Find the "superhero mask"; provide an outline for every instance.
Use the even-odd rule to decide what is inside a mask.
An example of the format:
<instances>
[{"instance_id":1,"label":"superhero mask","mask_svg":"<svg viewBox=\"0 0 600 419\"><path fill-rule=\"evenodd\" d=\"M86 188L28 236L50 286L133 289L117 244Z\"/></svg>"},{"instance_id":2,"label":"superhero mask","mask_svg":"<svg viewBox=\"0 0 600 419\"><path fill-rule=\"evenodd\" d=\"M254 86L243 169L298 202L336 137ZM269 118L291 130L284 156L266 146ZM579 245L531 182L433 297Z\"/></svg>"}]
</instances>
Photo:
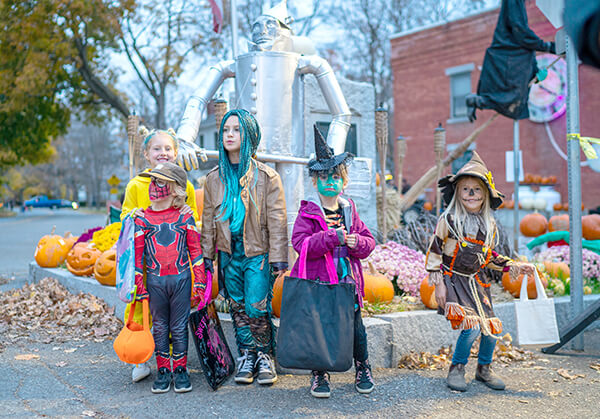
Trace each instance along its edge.
<instances>
[{"instance_id":1,"label":"superhero mask","mask_svg":"<svg viewBox=\"0 0 600 419\"><path fill-rule=\"evenodd\" d=\"M340 175L333 173L331 174L323 173L319 175L317 181L317 187L318 191L321 195L329 197L333 197L341 194L343 187L343 180Z\"/></svg>"},{"instance_id":2,"label":"superhero mask","mask_svg":"<svg viewBox=\"0 0 600 419\"><path fill-rule=\"evenodd\" d=\"M150 201L154 201L162 199L169 196L171 192L169 183L163 180L152 178L149 188L149 195Z\"/></svg>"}]
</instances>

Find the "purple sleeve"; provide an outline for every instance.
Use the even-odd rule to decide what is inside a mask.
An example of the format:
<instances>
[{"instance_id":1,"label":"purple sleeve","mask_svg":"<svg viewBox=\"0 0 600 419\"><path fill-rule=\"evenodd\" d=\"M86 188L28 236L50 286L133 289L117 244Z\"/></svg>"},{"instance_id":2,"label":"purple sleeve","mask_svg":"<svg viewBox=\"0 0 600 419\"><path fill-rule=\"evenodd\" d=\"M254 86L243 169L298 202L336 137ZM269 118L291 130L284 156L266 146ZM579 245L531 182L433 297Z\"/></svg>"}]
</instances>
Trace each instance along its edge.
<instances>
[{"instance_id":1,"label":"purple sleeve","mask_svg":"<svg viewBox=\"0 0 600 419\"><path fill-rule=\"evenodd\" d=\"M339 240L336 231L332 229L322 230L317 226L315 221L302 216L298 215L294 224L291 241L296 252L300 253L304 241L307 237L309 241L307 256L310 259L320 257L333 250L339 244Z\"/></svg>"}]
</instances>

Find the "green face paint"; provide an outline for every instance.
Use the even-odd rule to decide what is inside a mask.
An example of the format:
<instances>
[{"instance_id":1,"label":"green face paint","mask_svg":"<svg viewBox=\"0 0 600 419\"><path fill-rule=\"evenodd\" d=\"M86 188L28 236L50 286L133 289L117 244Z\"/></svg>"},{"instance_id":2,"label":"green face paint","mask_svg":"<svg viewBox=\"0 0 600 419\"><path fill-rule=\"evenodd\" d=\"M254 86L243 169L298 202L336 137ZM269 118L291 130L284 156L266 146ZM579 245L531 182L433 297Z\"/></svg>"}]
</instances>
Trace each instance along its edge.
<instances>
[{"instance_id":1,"label":"green face paint","mask_svg":"<svg viewBox=\"0 0 600 419\"><path fill-rule=\"evenodd\" d=\"M327 178L323 179L320 175L317 179L317 187L318 191L321 195L329 197L333 197L338 195L342 192L343 186L343 181L340 175L334 174L329 174Z\"/></svg>"}]
</instances>

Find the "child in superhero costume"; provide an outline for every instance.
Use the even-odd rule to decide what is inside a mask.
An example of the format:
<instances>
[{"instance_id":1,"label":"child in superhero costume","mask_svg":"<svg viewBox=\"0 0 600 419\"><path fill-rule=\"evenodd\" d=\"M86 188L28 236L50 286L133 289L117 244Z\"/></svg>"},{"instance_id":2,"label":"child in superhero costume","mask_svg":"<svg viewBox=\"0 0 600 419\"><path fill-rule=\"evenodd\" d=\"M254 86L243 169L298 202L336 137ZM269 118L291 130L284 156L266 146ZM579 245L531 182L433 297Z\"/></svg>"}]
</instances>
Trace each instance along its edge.
<instances>
[{"instance_id":1,"label":"child in superhero costume","mask_svg":"<svg viewBox=\"0 0 600 419\"><path fill-rule=\"evenodd\" d=\"M355 388L359 393L370 393L374 388L371 367L368 361L367 338L361 315L362 299L364 295L364 282L360 260L366 258L375 247L375 241L372 235L359 216L354 202L341 196L342 191L348 182L346 164L352 159L352 155L347 152L335 156L315 125L314 129L316 158L308 162L308 170L318 194L319 199L314 201L302 200L294 226L291 241L295 250L300 253L305 240L309 240L306 267L309 278L331 283L326 264L326 255L330 254L335 265L339 281L354 283L356 291L353 352L356 373ZM325 371L312 371L310 392L315 398L330 398L329 374ZM299 265L297 260L291 272L292 277L298 277Z\"/></svg>"},{"instance_id":2,"label":"child in superhero costume","mask_svg":"<svg viewBox=\"0 0 600 419\"><path fill-rule=\"evenodd\" d=\"M256 375L259 384L273 384L277 378L272 358L275 346L274 331L271 320L271 302L274 277L287 269L288 247L286 211L284 192L279 174L268 166L255 160L253 156L261 139L260 128L255 118L245 110L230 110L223 118L218 135L219 166L208 173L205 184L204 207L202 219L202 246L206 268L212 272L212 264L218 248L219 280L229 301L239 355L235 383L252 384Z\"/></svg>"},{"instance_id":3,"label":"child in superhero costume","mask_svg":"<svg viewBox=\"0 0 600 419\"><path fill-rule=\"evenodd\" d=\"M146 172L152 169L158 164L166 162L175 162L178 149L178 142L175 136L175 131L171 128L167 130L154 130L150 131L142 125L139 130L140 134L143 138L142 146L143 154L149 166ZM120 217L122 221L129 213L134 217L144 214L143 210L151 205L149 193L150 178L138 175L129 181L127 185ZM186 203L181 209L181 213L192 213L195 221L199 221L197 210L195 194L193 185L188 180L186 188ZM139 382L150 375L150 367L145 363L132 366L132 382ZM142 306L137 304L133 320L140 324L142 323ZM130 304L126 308L124 320L128 319Z\"/></svg>"},{"instance_id":4,"label":"child in superhero costume","mask_svg":"<svg viewBox=\"0 0 600 419\"><path fill-rule=\"evenodd\" d=\"M192 214L182 214L179 209L185 204L187 177L185 171L174 163L166 162L159 164L153 169L140 175L151 178L149 190L151 206L135 219L135 282L137 287L136 300L149 299L150 310L153 318L153 333L158 374L152 388L153 393L167 393L173 380L175 392L189 392L192 388L187 370L187 356L188 338L187 325L190 312L190 304L192 284L191 263L194 274L194 283L195 297L200 308L205 305L205 296L206 282L199 236ZM173 365L171 370L171 357L169 351L169 334L171 335L173 351L172 355ZM143 280L144 266L146 270L146 285Z\"/></svg>"},{"instance_id":5,"label":"child in superhero costume","mask_svg":"<svg viewBox=\"0 0 600 419\"><path fill-rule=\"evenodd\" d=\"M492 213L502 202L503 196L495 187L491 173L475 151L472 159L454 175L449 175L439 180L438 185L448 206L439 218L435 232L431 239L426 260L426 268L429 273L429 283L435 286L435 295L440 314L444 314L454 329L462 329L457 341L447 379L447 386L456 391L466 391L465 370L472 345L481 331L481 339L475 378L494 390L504 390L505 384L492 370L490 366L497 337L502 331L502 322L495 316L492 305L490 285L481 274L481 269L485 267L501 271L508 271L511 276L533 273L533 265L516 262L494 251L498 239L496 223Z\"/></svg>"}]
</instances>

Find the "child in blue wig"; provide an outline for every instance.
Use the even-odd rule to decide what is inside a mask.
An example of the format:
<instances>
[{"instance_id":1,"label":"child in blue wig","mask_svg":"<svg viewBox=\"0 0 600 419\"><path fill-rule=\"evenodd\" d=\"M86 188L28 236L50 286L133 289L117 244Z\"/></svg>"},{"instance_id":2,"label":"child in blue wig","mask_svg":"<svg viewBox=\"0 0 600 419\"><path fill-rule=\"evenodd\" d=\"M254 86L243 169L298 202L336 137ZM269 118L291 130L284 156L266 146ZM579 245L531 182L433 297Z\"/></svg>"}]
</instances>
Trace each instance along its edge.
<instances>
[{"instance_id":1,"label":"child in blue wig","mask_svg":"<svg viewBox=\"0 0 600 419\"><path fill-rule=\"evenodd\" d=\"M288 246L286 208L283 188L280 176L275 170L253 158L261 138L260 128L255 118L246 110L236 109L226 113L220 126L218 140L219 166L208 173L205 184L204 207L202 218L202 247L206 269L213 271L213 263L218 249L219 280L229 301L239 354L235 382L246 384L253 383L255 376L260 384L273 384L277 379L273 359L275 342L271 316L271 300L274 277L287 270Z\"/></svg>"}]
</instances>

